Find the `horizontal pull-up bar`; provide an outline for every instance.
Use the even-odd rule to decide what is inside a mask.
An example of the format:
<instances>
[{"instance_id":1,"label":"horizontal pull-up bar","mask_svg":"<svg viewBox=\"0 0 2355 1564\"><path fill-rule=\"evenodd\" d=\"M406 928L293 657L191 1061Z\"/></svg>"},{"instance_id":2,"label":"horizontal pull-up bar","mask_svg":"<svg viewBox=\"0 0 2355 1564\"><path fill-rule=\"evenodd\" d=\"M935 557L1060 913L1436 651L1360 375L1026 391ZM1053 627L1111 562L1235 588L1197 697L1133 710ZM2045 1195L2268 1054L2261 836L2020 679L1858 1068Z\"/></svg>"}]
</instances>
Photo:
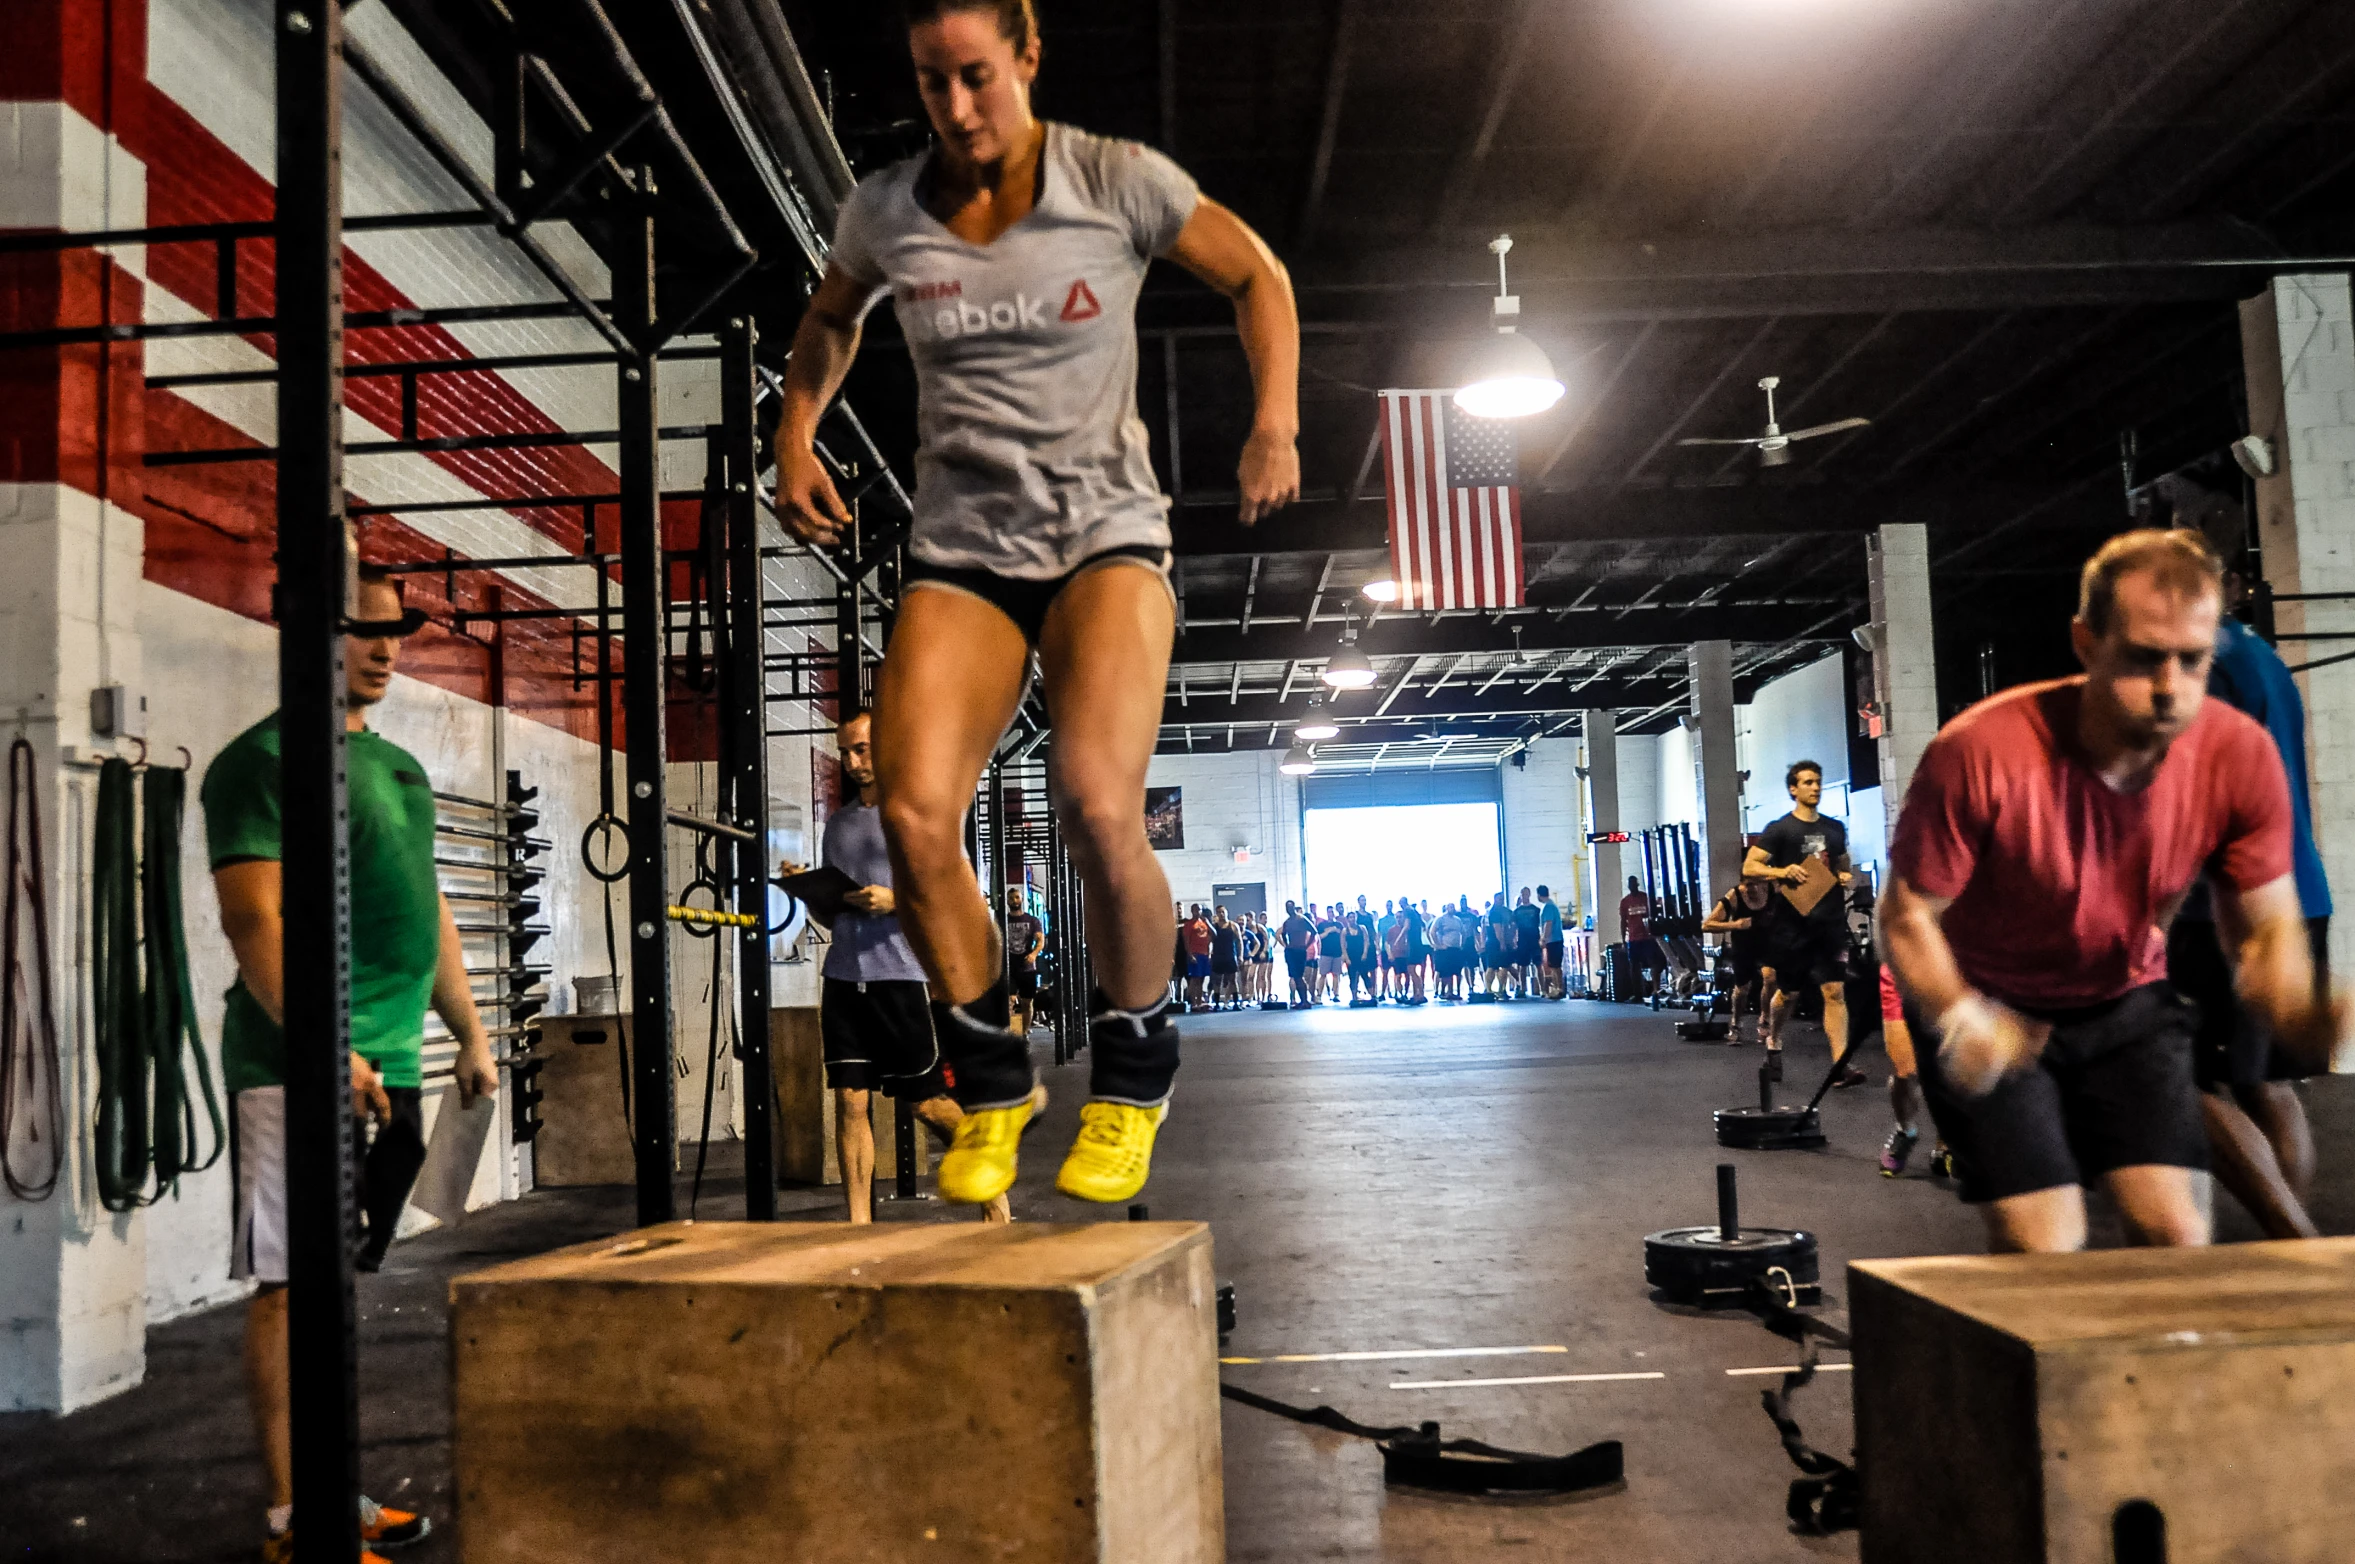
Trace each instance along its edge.
<instances>
[{"instance_id":1,"label":"horizontal pull-up bar","mask_svg":"<svg viewBox=\"0 0 2355 1564\"><path fill-rule=\"evenodd\" d=\"M22 233L0 236L0 254L66 251L71 249L192 243L230 243L275 237L276 223L267 219L76 232ZM493 226L493 215L482 211L443 211L433 212L352 215L343 218L342 227L349 232Z\"/></svg>"},{"instance_id":2,"label":"horizontal pull-up bar","mask_svg":"<svg viewBox=\"0 0 2355 1564\"><path fill-rule=\"evenodd\" d=\"M585 446L621 443L622 432L618 430L578 431L527 431L416 439L392 439L347 442L343 448L346 456ZM280 450L272 445L147 453L142 462L149 467L163 467L278 460ZM667 426L658 430L658 438L668 441L706 440L714 425Z\"/></svg>"},{"instance_id":3,"label":"horizontal pull-up bar","mask_svg":"<svg viewBox=\"0 0 2355 1564\"><path fill-rule=\"evenodd\" d=\"M496 355L468 358L446 358L409 361L347 362L343 372L346 379L405 377L458 373L617 365L622 355L612 349L573 352ZM144 382L149 389L176 389L181 387L268 383L277 379L276 369L266 369L149 375ZM714 345L665 348L657 357L663 361L692 361L717 359L720 350Z\"/></svg>"},{"instance_id":4,"label":"horizontal pull-up bar","mask_svg":"<svg viewBox=\"0 0 2355 1564\"><path fill-rule=\"evenodd\" d=\"M725 837L749 843L759 843L761 839L758 834L748 829L670 809L665 816L671 825L707 834Z\"/></svg>"},{"instance_id":5,"label":"horizontal pull-up bar","mask_svg":"<svg viewBox=\"0 0 2355 1564\"><path fill-rule=\"evenodd\" d=\"M274 334L279 324L273 315L206 320L145 322L50 328L0 334L0 350L166 339ZM428 308L402 307L382 310L348 312L342 321L346 330L393 329L414 326L525 320L578 318L578 311L563 301Z\"/></svg>"}]
</instances>

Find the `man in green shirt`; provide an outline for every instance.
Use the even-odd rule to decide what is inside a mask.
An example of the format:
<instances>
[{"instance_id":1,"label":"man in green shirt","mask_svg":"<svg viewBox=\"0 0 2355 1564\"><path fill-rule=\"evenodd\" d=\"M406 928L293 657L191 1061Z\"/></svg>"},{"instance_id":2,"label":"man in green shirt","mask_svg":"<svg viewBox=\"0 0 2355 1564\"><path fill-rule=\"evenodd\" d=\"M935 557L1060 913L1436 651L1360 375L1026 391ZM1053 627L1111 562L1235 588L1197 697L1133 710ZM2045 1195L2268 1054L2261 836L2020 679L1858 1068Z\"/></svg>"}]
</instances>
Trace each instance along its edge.
<instances>
[{"instance_id":1,"label":"man in green shirt","mask_svg":"<svg viewBox=\"0 0 2355 1564\"><path fill-rule=\"evenodd\" d=\"M404 610L395 577L364 566L346 639L348 814L351 918L350 1001L353 1113L378 1125L373 1142L355 1125L358 1181L368 1231L359 1264L372 1271L381 1259L425 1155L421 1109L423 1020L429 1002L459 1042L456 1079L462 1107L497 1091L497 1068L472 999L458 930L434 874L435 804L421 763L367 728L367 711L387 695L403 637L422 625L423 613ZM248 1310L245 1350L248 1389L271 1492L266 1564L292 1558L289 1400L284 1072L285 1068L279 721L275 712L231 742L209 765L200 791L223 926L239 966L223 1020L223 1074L236 1101L236 1241L231 1272L260 1284ZM363 1501L363 1531L372 1546L394 1546L426 1535L426 1519Z\"/></svg>"}]
</instances>

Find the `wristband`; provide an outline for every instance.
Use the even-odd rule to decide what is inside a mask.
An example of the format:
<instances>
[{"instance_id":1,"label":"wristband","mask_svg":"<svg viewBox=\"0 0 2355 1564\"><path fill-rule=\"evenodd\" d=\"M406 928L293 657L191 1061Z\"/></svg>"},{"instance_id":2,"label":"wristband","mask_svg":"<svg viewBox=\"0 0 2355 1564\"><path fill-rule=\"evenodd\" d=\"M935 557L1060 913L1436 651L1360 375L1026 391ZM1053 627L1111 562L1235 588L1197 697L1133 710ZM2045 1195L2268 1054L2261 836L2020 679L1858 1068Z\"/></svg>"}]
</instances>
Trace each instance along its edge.
<instances>
[{"instance_id":1,"label":"wristband","mask_svg":"<svg viewBox=\"0 0 2355 1564\"><path fill-rule=\"evenodd\" d=\"M1935 1020L1936 1028L1942 1038L1966 1029L1992 1028L1999 1024L2000 1011L1995 1001L1978 992L1968 991L1939 1014Z\"/></svg>"}]
</instances>

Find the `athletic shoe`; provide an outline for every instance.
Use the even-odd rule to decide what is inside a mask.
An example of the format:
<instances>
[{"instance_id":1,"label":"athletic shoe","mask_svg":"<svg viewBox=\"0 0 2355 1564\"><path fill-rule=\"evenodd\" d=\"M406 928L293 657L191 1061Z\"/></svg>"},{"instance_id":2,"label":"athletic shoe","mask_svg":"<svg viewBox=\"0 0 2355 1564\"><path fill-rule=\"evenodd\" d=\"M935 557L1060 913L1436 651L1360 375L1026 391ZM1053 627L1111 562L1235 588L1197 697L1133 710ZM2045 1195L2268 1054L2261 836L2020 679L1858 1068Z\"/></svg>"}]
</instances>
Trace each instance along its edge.
<instances>
[{"instance_id":1,"label":"athletic shoe","mask_svg":"<svg viewBox=\"0 0 2355 1564\"><path fill-rule=\"evenodd\" d=\"M1950 1180L1956 1177L1952 1153L1949 1148L1942 1144L1935 1146L1929 1164L1929 1171L1933 1177L1943 1180Z\"/></svg>"},{"instance_id":2,"label":"athletic shoe","mask_svg":"<svg viewBox=\"0 0 2355 1564\"><path fill-rule=\"evenodd\" d=\"M1832 1083L1835 1089L1846 1089L1869 1084L1869 1077L1860 1069L1850 1066L1837 1075Z\"/></svg>"},{"instance_id":3,"label":"athletic shoe","mask_svg":"<svg viewBox=\"0 0 2355 1564\"><path fill-rule=\"evenodd\" d=\"M262 1546L260 1553L262 1564L294 1564L295 1556L292 1526L285 1530L270 1534ZM364 1547L359 1557L359 1564L390 1564L382 1555Z\"/></svg>"},{"instance_id":4,"label":"athletic shoe","mask_svg":"<svg viewBox=\"0 0 2355 1564\"><path fill-rule=\"evenodd\" d=\"M1081 1129L1057 1177L1057 1190L1071 1197L1102 1203L1127 1202L1140 1192L1149 1178L1151 1154L1158 1127L1167 1114L1167 1102L1146 1109L1125 1103L1090 1101L1081 1110Z\"/></svg>"},{"instance_id":5,"label":"athletic shoe","mask_svg":"<svg viewBox=\"0 0 2355 1564\"><path fill-rule=\"evenodd\" d=\"M1892 1130L1885 1143L1879 1158L1880 1169L1884 1176L1894 1178L1903 1175L1919 1136L1919 1131L1900 1125Z\"/></svg>"},{"instance_id":6,"label":"athletic shoe","mask_svg":"<svg viewBox=\"0 0 2355 1564\"><path fill-rule=\"evenodd\" d=\"M1026 1101L1011 1106L968 1111L957 1127L950 1147L943 1155L936 1174L936 1189L943 1200L958 1204L984 1205L1007 1192L1015 1181L1020 1140L1026 1127L1044 1103L1044 1089L1036 1086Z\"/></svg>"}]
</instances>

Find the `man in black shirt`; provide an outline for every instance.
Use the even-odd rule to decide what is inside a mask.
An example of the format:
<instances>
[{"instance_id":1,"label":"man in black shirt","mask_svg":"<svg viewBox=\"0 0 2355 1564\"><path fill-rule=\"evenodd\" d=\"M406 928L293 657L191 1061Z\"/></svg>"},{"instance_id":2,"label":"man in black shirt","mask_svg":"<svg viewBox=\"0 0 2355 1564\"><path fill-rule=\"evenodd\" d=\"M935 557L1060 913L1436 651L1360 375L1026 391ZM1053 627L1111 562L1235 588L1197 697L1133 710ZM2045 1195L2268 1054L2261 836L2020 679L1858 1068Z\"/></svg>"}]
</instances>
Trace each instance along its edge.
<instances>
[{"instance_id":1,"label":"man in black shirt","mask_svg":"<svg viewBox=\"0 0 2355 1564\"><path fill-rule=\"evenodd\" d=\"M1302 915L1297 903L1286 901L1286 915L1280 930L1289 978L1289 1002L1292 1008L1305 1008L1314 1004L1314 988L1310 976L1314 965L1315 923Z\"/></svg>"},{"instance_id":2,"label":"man in black shirt","mask_svg":"<svg viewBox=\"0 0 2355 1564\"><path fill-rule=\"evenodd\" d=\"M1513 911L1516 943L1514 968L1519 990L1523 997L1538 997L1542 955L1540 932L1540 910L1533 900L1530 888L1523 887Z\"/></svg>"},{"instance_id":3,"label":"man in black shirt","mask_svg":"<svg viewBox=\"0 0 2355 1564\"><path fill-rule=\"evenodd\" d=\"M1768 945L1775 893L1764 881L1746 880L1725 894L1703 920L1702 932L1725 936L1730 951L1734 984L1728 1042L1734 1046L1742 1043L1741 1027L1746 999L1753 1011L1763 1011L1765 996L1760 984L1774 981ZM1754 1023L1763 1034L1763 1018Z\"/></svg>"},{"instance_id":4,"label":"man in black shirt","mask_svg":"<svg viewBox=\"0 0 2355 1564\"><path fill-rule=\"evenodd\" d=\"M1769 825L1748 851L1743 867L1743 881L1763 883L1772 888L1768 962L1777 977L1768 1019L1766 1048L1778 1054L1782 1046L1781 1028L1790 995L1812 984L1822 995L1823 1025L1833 1053L1836 1086L1863 1085L1864 1073L1844 1064L1849 1033L1845 993L1851 941L1847 922L1846 888L1853 878L1844 824L1819 812L1823 783L1820 763L1802 759L1788 767L1785 784L1793 802L1793 811ZM1831 882L1804 912L1794 895L1804 897L1811 877L1819 882L1827 870Z\"/></svg>"},{"instance_id":5,"label":"man in black shirt","mask_svg":"<svg viewBox=\"0 0 2355 1564\"><path fill-rule=\"evenodd\" d=\"M1007 964L1011 1027L1019 1035L1027 1035L1033 1022L1033 1014L1039 983L1038 960L1045 947L1045 927L1043 919L1028 910L1025 888L1013 885L1005 891L1004 947Z\"/></svg>"}]
</instances>

